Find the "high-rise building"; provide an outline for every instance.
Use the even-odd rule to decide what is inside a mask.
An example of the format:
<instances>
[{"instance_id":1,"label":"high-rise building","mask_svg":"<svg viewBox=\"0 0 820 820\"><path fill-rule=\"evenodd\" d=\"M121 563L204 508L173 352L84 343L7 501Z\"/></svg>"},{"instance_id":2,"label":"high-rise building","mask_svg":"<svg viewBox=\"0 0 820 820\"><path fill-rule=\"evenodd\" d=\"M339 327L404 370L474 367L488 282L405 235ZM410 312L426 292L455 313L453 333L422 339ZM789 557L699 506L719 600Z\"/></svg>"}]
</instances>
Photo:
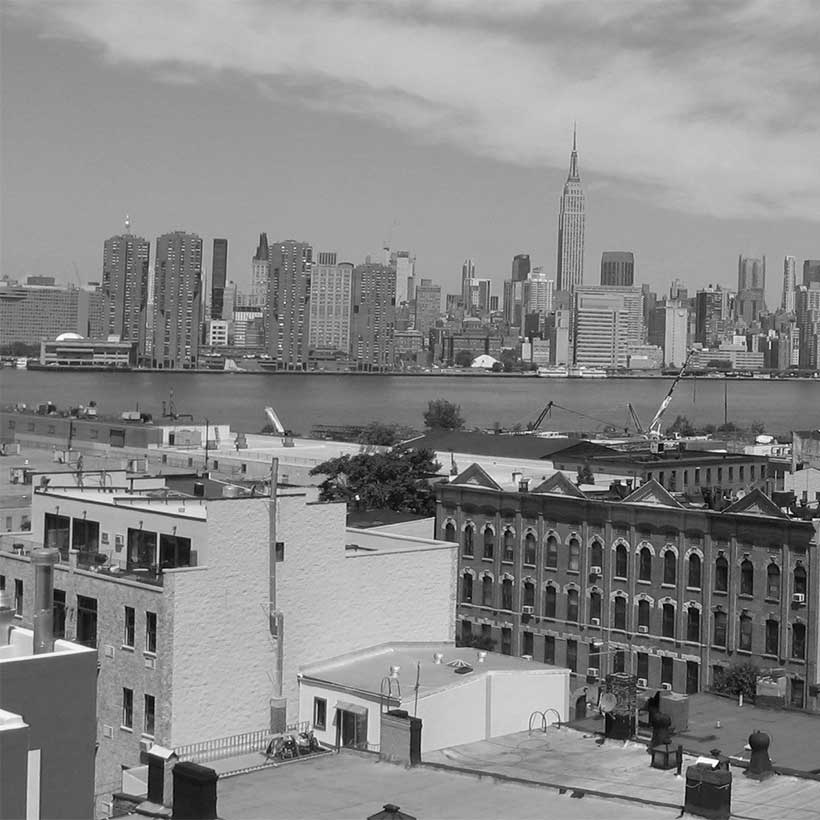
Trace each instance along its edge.
<instances>
[{"instance_id":1,"label":"high-rise building","mask_svg":"<svg viewBox=\"0 0 820 820\"><path fill-rule=\"evenodd\" d=\"M422 279L416 288L415 299L415 329L423 334L426 342L431 329L435 327L441 312L441 286L433 283L430 279Z\"/></svg>"},{"instance_id":2,"label":"high-rise building","mask_svg":"<svg viewBox=\"0 0 820 820\"><path fill-rule=\"evenodd\" d=\"M820 260L805 259L803 265L803 284L808 287L813 283L817 283L820 284Z\"/></svg>"},{"instance_id":3,"label":"high-rise building","mask_svg":"<svg viewBox=\"0 0 820 820\"><path fill-rule=\"evenodd\" d=\"M408 301L408 291L410 279L415 276L415 257L410 252L405 250L391 253L391 264L395 272L395 304L398 306Z\"/></svg>"},{"instance_id":4,"label":"high-rise building","mask_svg":"<svg viewBox=\"0 0 820 820\"><path fill-rule=\"evenodd\" d=\"M345 357L349 354L353 266L351 263L338 263L336 253L320 252L312 268L310 280L309 343L310 350L320 349L328 352L343 353Z\"/></svg>"},{"instance_id":5,"label":"high-rise building","mask_svg":"<svg viewBox=\"0 0 820 820\"><path fill-rule=\"evenodd\" d=\"M377 264L369 263L353 268L353 285L351 335L351 357L355 359L359 368L363 370L384 370L392 367L394 355L393 337L396 309L396 273L392 268Z\"/></svg>"},{"instance_id":6,"label":"high-rise building","mask_svg":"<svg viewBox=\"0 0 820 820\"><path fill-rule=\"evenodd\" d=\"M633 252L613 251L606 251L602 253L600 285L605 286L632 287L634 283L634 256Z\"/></svg>"},{"instance_id":7,"label":"high-rise building","mask_svg":"<svg viewBox=\"0 0 820 820\"><path fill-rule=\"evenodd\" d=\"M820 281L807 286L799 286L795 293L795 311L799 336L799 367L806 369L814 369L820 367Z\"/></svg>"},{"instance_id":8,"label":"high-rise building","mask_svg":"<svg viewBox=\"0 0 820 820\"><path fill-rule=\"evenodd\" d=\"M479 279L477 278L472 280L471 295L472 311L474 315L485 316L489 314L490 310L491 289L492 283L490 279Z\"/></svg>"},{"instance_id":9,"label":"high-rise building","mask_svg":"<svg viewBox=\"0 0 820 820\"><path fill-rule=\"evenodd\" d=\"M264 307L267 296L271 269L270 262L270 251L267 236L263 231L259 238L259 244L252 260L251 299L249 305Z\"/></svg>"},{"instance_id":10,"label":"high-rise building","mask_svg":"<svg viewBox=\"0 0 820 820\"><path fill-rule=\"evenodd\" d=\"M472 259L466 259L462 265L461 288L462 301L467 315L471 314L474 303L473 285L476 278L475 265Z\"/></svg>"},{"instance_id":11,"label":"high-rise building","mask_svg":"<svg viewBox=\"0 0 820 820\"><path fill-rule=\"evenodd\" d=\"M670 285L669 298L680 302L685 303L688 299L688 290L684 285L680 279L676 278L672 280Z\"/></svg>"},{"instance_id":12,"label":"high-rise building","mask_svg":"<svg viewBox=\"0 0 820 820\"><path fill-rule=\"evenodd\" d=\"M695 341L706 347L717 347L722 338L730 328L731 318L733 311L733 301L731 293L718 285L714 290L710 284L706 289L697 291L695 299Z\"/></svg>"},{"instance_id":13,"label":"high-rise building","mask_svg":"<svg viewBox=\"0 0 820 820\"><path fill-rule=\"evenodd\" d=\"M512 266L511 279L514 281L523 281L528 278L531 270L530 256L527 254L517 254L513 259Z\"/></svg>"},{"instance_id":14,"label":"high-rise building","mask_svg":"<svg viewBox=\"0 0 820 820\"><path fill-rule=\"evenodd\" d=\"M195 366L197 361L202 313L202 241L199 235L177 231L160 236L157 240L154 281L151 359L154 367L167 368L182 368Z\"/></svg>"},{"instance_id":15,"label":"high-rise building","mask_svg":"<svg viewBox=\"0 0 820 820\"><path fill-rule=\"evenodd\" d=\"M738 261L738 281L737 294L735 306L737 319L742 319L748 326L756 321L760 313L765 311L765 293L766 259L765 255L761 258L744 257L740 255Z\"/></svg>"},{"instance_id":16,"label":"high-rise building","mask_svg":"<svg viewBox=\"0 0 820 820\"><path fill-rule=\"evenodd\" d=\"M304 369L308 361L309 307L313 253L311 245L293 239L272 244L269 248L270 270L265 306L265 330L266 344L269 353L280 369Z\"/></svg>"},{"instance_id":17,"label":"high-rise building","mask_svg":"<svg viewBox=\"0 0 820 820\"><path fill-rule=\"evenodd\" d=\"M783 288L781 303L781 309L787 312L794 312L794 292L796 285L796 257L787 254L784 258L784 265Z\"/></svg>"},{"instance_id":18,"label":"high-rise building","mask_svg":"<svg viewBox=\"0 0 820 820\"><path fill-rule=\"evenodd\" d=\"M227 276L227 252L228 244L227 239L215 238L213 242L212 265L211 304L210 315L212 319L222 320L224 299Z\"/></svg>"},{"instance_id":19,"label":"high-rise building","mask_svg":"<svg viewBox=\"0 0 820 820\"><path fill-rule=\"evenodd\" d=\"M575 288L574 332L573 336L575 364L604 367L626 367L628 363L628 346L642 344L644 340L643 307L642 291L638 288L582 287Z\"/></svg>"},{"instance_id":20,"label":"high-rise building","mask_svg":"<svg viewBox=\"0 0 820 820\"><path fill-rule=\"evenodd\" d=\"M569 171L560 202L558 233L557 277L557 289L571 292L583 283L584 254L585 205L578 168L578 162L576 146L576 136L574 131Z\"/></svg>"},{"instance_id":21,"label":"high-rise building","mask_svg":"<svg viewBox=\"0 0 820 820\"><path fill-rule=\"evenodd\" d=\"M663 349L664 355L664 364L669 367L676 366L681 367L686 360L687 348L688 309L678 302L669 301L665 306L665 329Z\"/></svg>"},{"instance_id":22,"label":"high-rise building","mask_svg":"<svg viewBox=\"0 0 820 820\"><path fill-rule=\"evenodd\" d=\"M503 310L504 321L511 326L520 328L523 324L523 294L525 282L521 280L512 279L504 281L504 291L503 295L504 301Z\"/></svg>"},{"instance_id":23,"label":"high-rise building","mask_svg":"<svg viewBox=\"0 0 820 820\"><path fill-rule=\"evenodd\" d=\"M123 341L137 342L141 350L144 342L145 314L147 307L150 244L148 240L130 233L130 221L126 218L124 234L111 237L105 241L104 246L102 279L100 286L102 297L102 326L95 330L95 334L104 337L116 335Z\"/></svg>"},{"instance_id":24,"label":"high-rise building","mask_svg":"<svg viewBox=\"0 0 820 820\"><path fill-rule=\"evenodd\" d=\"M523 293L524 313L529 314L539 314L543 315L553 310L554 281L547 275L541 267L535 267L523 285Z\"/></svg>"}]
</instances>

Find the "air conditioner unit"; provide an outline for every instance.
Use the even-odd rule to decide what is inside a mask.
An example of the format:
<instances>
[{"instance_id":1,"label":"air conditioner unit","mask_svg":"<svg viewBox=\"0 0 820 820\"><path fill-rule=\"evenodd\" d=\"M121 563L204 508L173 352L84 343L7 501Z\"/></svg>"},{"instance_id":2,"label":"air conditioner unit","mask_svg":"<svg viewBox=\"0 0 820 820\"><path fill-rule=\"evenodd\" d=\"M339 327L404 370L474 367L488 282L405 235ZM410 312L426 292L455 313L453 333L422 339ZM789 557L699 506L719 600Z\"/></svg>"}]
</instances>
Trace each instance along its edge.
<instances>
[{"instance_id":1,"label":"air conditioner unit","mask_svg":"<svg viewBox=\"0 0 820 820\"><path fill-rule=\"evenodd\" d=\"M139 748L141 753L144 752L149 752L153 745L153 741L148 739L141 739L139 743Z\"/></svg>"},{"instance_id":2,"label":"air conditioner unit","mask_svg":"<svg viewBox=\"0 0 820 820\"><path fill-rule=\"evenodd\" d=\"M106 738L113 738L113 727L108 725L103 725L103 736Z\"/></svg>"},{"instance_id":3,"label":"air conditioner unit","mask_svg":"<svg viewBox=\"0 0 820 820\"><path fill-rule=\"evenodd\" d=\"M590 569L590 574L598 576L602 575L602 568L599 566L592 566Z\"/></svg>"},{"instance_id":4,"label":"air conditioner unit","mask_svg":"<svg viewBox=\"0 0 820 820\"><path fill-rule=\"evenodd\" d=\"M806 596L802 593L794 593L792 596L792 602L798 604L804 604Z\"/></svg>"},{"instance_id":5,"label":"air conditioner unit","mask_svg":"<svg viewBox=\"0 0 820 820\"><path fill-rule=\"evenodd\" d=\"M665 682L661 683L661 688L666 691L671 691L672 689L672 684Z\"/></svg>"},{"instance_id":6,"label":"air conditioner unit","mask_svg":"<svg viewBox=\"0 0 820 820\"><path fill-rule=\"evenodd\" d=\"M648 683L647 679L643 678L638 678L636 683L638 687L642 688L646 688L648 687Z\"/></svg>"},{"instance_id":7,"label":"air conditioner unit","mask_svg":"<svg viewBox=\"0 0 820 820\"><path fill-rule=\"evenodd\" d=\"M599 674L599 669L590 667L586 671L586 676L589 678L598 678Z\"/></svg>"},{"instance_id":8,"label":"air conditioner unit","mask_svg":"<svg viewBox=\"0 0 820 820\"><path fill-rule=\"evenodd\" d=\"M533 656L529 654L525 654L521 655L521 658L526 661L531 661L533 660Z\"/></svg>"},{"instance_id":9,"label":"air conditioner unit","mask_svg":"<svg viewBox=\"0 0 820 820\"><path fill-rule=\"evenodd\" d=\"M639 625L638 628L638 633L641 634L648 634L649 629L648 626L644 625Z\"/></svg>"},{"instance_id":10,"label":"air conditioner unit","mask_svg":"<svg viewBox=\"0 0 820 820\"><path fill-rule=\"evenodd\" d=\"M593 626L600 626L600 619L598 618L591 618L589 623Z\"/></svg>"},{"instance_id":11,"label":"air conditioner unit","mask_svg":"<svg viewBox=\"0 0 820 820\"><path fill-rule=\"evenodd\" d=\"M124 542L124 538L122 534L115 534L115 548L122 549Z\"/></svg>"},{"instance_id":12,"label":"air conditioner unit","mask_svg":"<svg viewBox=\"0 0 820 820\"><path fill-rule=\"evenodd\" d=\"M534 607L532 606L522 606L522 614L527 615L533 615L534 613Z\"/></svg>"},{"instance_id":13,"label":"air conditioner unit","mask_svg":"<svg viewBox=\"0 0 820 820\"><path fill-rule=\"evenodd\" d=\"M106 658L114 658L115 652L114 646L110 645L104 645L104 654Z\"/></svg>"}]
</instances>

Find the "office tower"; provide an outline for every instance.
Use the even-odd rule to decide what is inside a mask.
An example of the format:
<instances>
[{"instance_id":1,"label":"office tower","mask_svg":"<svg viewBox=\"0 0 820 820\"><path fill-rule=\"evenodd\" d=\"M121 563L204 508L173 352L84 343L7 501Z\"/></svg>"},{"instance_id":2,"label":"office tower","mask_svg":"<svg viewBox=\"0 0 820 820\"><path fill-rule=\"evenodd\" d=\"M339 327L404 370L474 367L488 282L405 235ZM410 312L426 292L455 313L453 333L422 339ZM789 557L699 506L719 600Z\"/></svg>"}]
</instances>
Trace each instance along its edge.
<instances>
[{"instance_id":1,"label":"office tower","mask_svg":"<svg viewBox=\"0 0 820 820\"><path fill-rule=\"evenodd\" d=\"M688 289L685 287L680 279L676 278L672 280L670 286L669 299L678 301L682 304L688 301Z\"/></svg>"},{"instance_id":2,"label":"office tower","mask_svg":"<svg viewBox=\"0 0 820 820\"><path fill-rule=\"evenodd\" d=\"M718 286L713 290L711 284L705 289L697 291L695 299L695 341L706 347L716 347L729 328L733 311L731 293Z\"/></svg>"},{"instance_id":3,"label":"office tower","mask_svg":"<svg viewBox=\"0 0 820 820\"><path fill-rule=\"evenodd\" d=\"M462 301L464 305L465 311L470 316L474 304L473 284L475 279L475 265L471 259L466 259L462 266L461 285Z\"/></svg>"},{"instance_id":4,"label":"office tower","mask_svg":"<svg viewBox=\"0 0 820 820\"><path fill-rule=\"evenodd\" d=\"M574 332L573 337L575 363L603 367L627 367L628 346L642 344L644 340L643 307L643 296L640 288L590 287L579 286L575 290Z\"/></svg>"},{"instance_id":5,"label":"office tower","mask_svg":"<svg viewBox=\"0 0 820 820\"><path fill-rule=\"evenodd\" d=\"M126 218L124 234L111 237L104 242L103 271L100 286L102 301L101 326L95 329L95 334L104 337L111 335L119 336L122 341L136 342L143 348L148 291L150 241L130 233L130 221Z\"/></svg>"},{"instance_id":6,"label":"office tower","mask_svg":"<svg viewBox=\"0 0 820 820\"><path fill-rule=\"evenodd\" d=\"M523 321L523 299L524 281L512 279L504 281L504 304L503 308L504 312L504 321L509 325L515 327L522 327Z\"/></svg>"},{"instance_id":7,"label":"office tower","mask_svg":"<svg viewBox=\"0 0 820 820\"><path fill-rule=\"evenodd\" d=\"M554 282L544 271L542 267L536 267L531 273L529 278L523 284L523 309L526 314L545 314L553 310L553 304Z\"/></svg>"},{"instance_id":8,"label":"office tower","mask_svg":"<svg viewBox=\"0 0 820 820\"><path fill-rule=\"evenodd\" d=\"M803 285L810 287L812 283L816 283L820 284L820 260L805 259L803 265Z\"/></svg>"},{"instance_id":9,"label":"office tower","mask_svg":"<svg viewBox=\"0 0 820 820\"><path fill-rule=\"evenodd\" d=\"M787 254L784 258L784 265L783 288L781 303L781 309L787 312L794 312L794 292L796 285L796 257Z\"/></svg>"},{"instance_id":10,"label":"office tower","mask_svg":"<svg viewBox=\"0 0 820 820\"><path fill-rule=\"evenodd\" d=\"M320 252L312 268L310 279L309 348L343 353L345 357L349 354L353 266L351 263L338 263L336 253Z\"/></svg>"},{"instance_id":11,"label":"office tower","mask_svg":"<svg viewBox=\"0 0 820 820\"><path fill-rule=\"evenodd\" d=\"M606 251L602 253L601 266L601 274L600 285L605 286L633 287L634 282L634 256L633 252L611 251Z\"/></svg>"},{"instance_id":12,"label":"office tower","mask_svg":"<svg viewBox=\"0 0 820 820\"><path fill-rule=\"evenodd\" d=\"M397 277L393 268L382 265L369 263L353 268L353 284L351 334L351 357L355 359L359 368L363 370L383 370L392 367L394 354L393 337L396 309L396 291Z\"/></svg>"},{"instance_id":13,"label":"office tower","mask_svg":"<svg viewBox=\"0 0 820 820\"><path fill-rule=\"evenodd\" d=\"M519 254L513 257L511 279L514 281L523 281L528 278L531 270L531 265L530 256L527 254Z\"/></svg>"},{"instance_id":14,"label":"office tower","mask_svg":"<svg viewBox=\"0 0 820 820\"><path fill-rule=\"evenodd\" d=\"M669 366L682 366L686 360L687 348L688 309L677 302L670 302L665 305L665 330L663 347L664 355L664 365Z\"/></svg>"},{"instance_id":15,"label":"office tower","mask_svg":"<svg viewBox=\"0 0 820 820\"><path fill-rule=\"evenodd\" d=\"M799 367L806 369L814 369L820 366L820 282L814 282L808 288L804 285L797 288L795 295L795 312L799 337Z\"/></svg>"},{"instance_id":16,"label":"office tower","mask_svg":"<svg viewBox=\"0 0 820 820\"><path fill-rule=\"evenodd\" d=\"M426 343L430 330L435 327L441 312L441 287L428 279L422 279L416 288L415 299L415 329L424 335Z\"/></svg>"},{"instance_id":17,"label":"office tower","mask_svg":"<svg viewBox=\"0 0 820 820\"><path fill-rule=\"evenodd\" d=\"M270 251L267 236L264 232L260 234L258 246L252 260L251 305L264 307L266 301L271 268L270 263Z\"/></svg>"},{"instance_id":18,"label":"office tower","mask_svg":"<svg viewBox=\"0 0 820 820\"><path fill-rule=\"evenodd\" d=\"M408 292L409 280L415 276L415 257L408 251L398 251L391 254L391 261L395 274L395 304L398 306L408 301Z\"/></svg>"},{"instance_id":19,"label":"office tower","mask_svg":"<svg viewBox=\"0 0 820 820\"><path fill-rule=\"evenodd\" d=\"M161 368L181 368L195 366L197 360L202 312L202 241L199 235L177 231L160 236L157 240L155 261L151 358L154 366Z\"/></svg>"},{"instance_id":20,"label":"office tower","mask_svg":"<svg viewBox=\"0 0 820 820\"><path fill-rule=\"evenodd\" d=\"M765 255L761 258L744 257L740 254L738 262L738 279L737 296L735 305L737 318L743 320L748 326L756 321L760 313L765 311L765 285L766 263Z\"/></svg>"},{"instance_id":21,"label":"office tower","mask_svg":"<svg viewBox=\"0 0 820 820\"><path fill-rule=\"evenodd\" d=\"M225 284L223 295L221 315L215 318L230 322L234 317L234 312L239 299L239 294L236 282L230 281Z\"/></svg>"},{"instance_id":22,"label":"office tower","mask_svg":"<svg viewBox=\"0 0 820 820\"><path fill-rule=\"evenodd\" d=\"M490 295L490 312L493 313L497 312L499 309L499 299L498 295Z\"/></svg>"},{"instance_id":23,"label":"office tower","mask_svg":"<svg viewBox=\"0 0 820 820\"><path fill-rule=\"evenodd\" d=\"M308 359L309 300L311 291L312 247L307 243L294 240L287 240L269 245L270 272L265 303L265 334L267 350L280 369L304 369Z\"/></svg>"},{"instance_id":24,"label":"office tower","mask_svg":"<svg viewBox=\"0 0 820 820\"><path fill-rule=\"evenodd\" d=\"M560 202L558 234L557 289L571 292L583 282L585 210L584 196L580 180L576 147L576 136L574 131L569 171Z\"/></svg>"},{"instance_id":25,"label":"office tower","mask_svg":"<svg viewBox=\"0 0 820 820\"><path fill-rule=\"evenodd\" d=\"M210 315L212 319L223 320L223 306L227 275L227 239L216 238L213 240L211 298Z\"/></svg>"}]
</instances>

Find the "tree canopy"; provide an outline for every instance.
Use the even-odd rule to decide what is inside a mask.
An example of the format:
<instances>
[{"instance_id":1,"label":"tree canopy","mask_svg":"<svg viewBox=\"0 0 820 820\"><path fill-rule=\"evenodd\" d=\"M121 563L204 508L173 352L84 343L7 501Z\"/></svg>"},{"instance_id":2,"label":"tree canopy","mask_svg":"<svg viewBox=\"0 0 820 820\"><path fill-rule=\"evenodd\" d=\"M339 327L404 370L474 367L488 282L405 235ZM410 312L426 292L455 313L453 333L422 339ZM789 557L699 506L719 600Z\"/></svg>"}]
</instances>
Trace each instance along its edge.
<instances>
[{"instance_id":1,"label":"tree canopy","mask_svg":"<svg viewBox=\"0 0 820 820\"><path fill-rule=\"evenodd\" d=\"M454 361L457 366L464 367L471 367L473 360L473 354L467 350L459 350L455 355Z\"/></svg>"},{"instance_id":2,"label":"tree canopy","mask_svg":"<svg viewBox=\"0 0 820 820\"><path fill-rule=\"evenodd\" d=\"M465 423L461 413L460 405L457 405L444 399L436 399L428 402L428 408L423 417L425 425L428 429L437 430L458 430L463 428Z\"/></svg>"},{"instance_id":3,"label":"tree canopy","mask_svg":"<svg viewBox=\"0 0 820 820\"><path fill-rule=\"evenodd\" d=\"M351 507L358 505L363 509L390 509L395 511L431 515L435 514L435 496L428 480L441 469L432 450L395 448L385 453L360 453L331 459L313 468L310 475L325 475L325 480L319 485L321 501L344 501Z\"/></svg>"},{"instance_id":4,"label":"tree canopy","mask_svg":"<svg viewBox=\"0 0 820 820\"><path fill-rule=\"evenodd\" d=\"M392 447L400 442L413 437L416 433L413 429L397 424L391 424L373 421L364 428L359 437L359 442L366 445L372 445Z\"/></svg>"}]
</instances>

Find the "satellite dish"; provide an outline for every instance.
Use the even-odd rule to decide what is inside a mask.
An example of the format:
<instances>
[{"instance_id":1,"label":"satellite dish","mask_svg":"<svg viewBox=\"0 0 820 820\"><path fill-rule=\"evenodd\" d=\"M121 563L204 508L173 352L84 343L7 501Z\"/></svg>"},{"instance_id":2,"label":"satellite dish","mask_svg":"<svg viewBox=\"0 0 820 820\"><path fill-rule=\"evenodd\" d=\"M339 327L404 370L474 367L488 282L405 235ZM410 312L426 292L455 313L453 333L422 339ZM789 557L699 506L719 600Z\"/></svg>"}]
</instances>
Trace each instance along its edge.
<instances>
[{"instance_id":1,"label":"satellite dish","mask_svg":"<svg viewBox=\"0 0 820 820\"><path fill-rule=\"evenodd\" d=\"M614 710L617 704L617 698L615 694L611 693L605 693L600 697L599 704L599 708L602 713L607 714Z\"/></svg>"}]
</instances>

